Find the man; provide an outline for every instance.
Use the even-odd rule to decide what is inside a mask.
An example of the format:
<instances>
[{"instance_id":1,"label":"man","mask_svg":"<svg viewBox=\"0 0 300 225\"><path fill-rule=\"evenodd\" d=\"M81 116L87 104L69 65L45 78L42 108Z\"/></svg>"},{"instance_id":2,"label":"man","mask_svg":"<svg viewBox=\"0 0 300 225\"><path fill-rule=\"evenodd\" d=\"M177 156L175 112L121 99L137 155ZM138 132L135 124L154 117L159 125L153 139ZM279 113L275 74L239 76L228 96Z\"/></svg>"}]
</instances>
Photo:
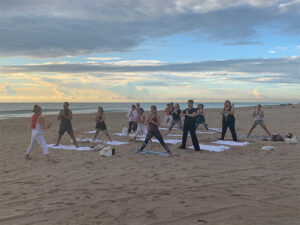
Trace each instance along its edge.
<instances>
[{"instance_id":1,"label":"man","mask_svg":"<svg viewBox=\"0 0 300 225\"><path fill-rule=\"evenodd\" d=\"M197 109L193 108L193 100L188 100L187 105L188 103L188 108L182 111L181 116L185 116L184 122L183 131L182 143L180 148L183 149L187 148L186 147L186 143L188 134L189 131L190 133L195 151L200 151L200 149L196 134L196 126L195 121Z\"/></svg>"},{"instance_id":2,"label":"man","mask_svg":"<svg viewBox=\"0 0 300 225\"><path fill-rule=\"evenodd\" d=\"M69 104L68 102L64 102L63 106L64 108L65 109L61 110L57 118L57 120L61 120L60 128L59 131L59 135L56 146L58 146L62 137L66 131L69 134L73 141L73 143L78 149L78 143L77 145L76 139L74 135L71 122L72 118L72 112L69 108Z\"/></svg>"},{"instance_id":3,"label":"man","mask_svg":"<svg viewBox=\"0 0 300 225\"><path fill-rule=\"evenodd\" d=\"M134 133L137 129L137 125L136 121L138 114L136 108L136 107L137 106L133 105L132 104L131 111L130 110L127 114L127 116L129 120L128 134L132 132L133 131Z\"/></svg>"}]
</instances>

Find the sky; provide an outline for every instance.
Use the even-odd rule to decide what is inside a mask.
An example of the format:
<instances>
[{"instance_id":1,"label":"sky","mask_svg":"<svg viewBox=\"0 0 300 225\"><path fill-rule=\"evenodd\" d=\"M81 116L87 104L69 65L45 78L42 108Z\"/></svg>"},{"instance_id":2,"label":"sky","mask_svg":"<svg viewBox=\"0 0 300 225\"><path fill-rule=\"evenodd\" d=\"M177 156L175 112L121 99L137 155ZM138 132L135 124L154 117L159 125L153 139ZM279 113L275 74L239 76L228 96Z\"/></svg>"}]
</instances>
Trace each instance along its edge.
<instances>
[{"instance_id":1,"label":"sky","mask_svg":"<svg viewBox=\"0 0 300 225\"><path fill-rule=\"evenodd\" d=\"M237 102L300 102L300 0L247 0L132 0L8 0L0 0L0 102L132 102L136 101L149 102L185 101L189 99L204 102L221 102L227 99Z\"/></svg>"}]
</instances>

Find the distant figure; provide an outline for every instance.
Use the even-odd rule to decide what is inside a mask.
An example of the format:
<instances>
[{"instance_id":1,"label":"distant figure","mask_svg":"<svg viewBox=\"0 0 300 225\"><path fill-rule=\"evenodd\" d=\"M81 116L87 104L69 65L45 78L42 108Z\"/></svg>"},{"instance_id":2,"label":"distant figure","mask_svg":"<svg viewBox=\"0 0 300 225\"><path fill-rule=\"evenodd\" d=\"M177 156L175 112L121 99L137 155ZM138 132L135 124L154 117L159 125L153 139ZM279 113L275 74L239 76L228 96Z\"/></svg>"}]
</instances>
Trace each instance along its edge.
<instances>
[{"instance_id":1,"label":"distant figure","mask_svg":"<svg viewBox=\"0 0 300 225\"><path fill-rule=\"evenodd\" d=\"M233 141L237 141L237 137L235 129L235 121L234 112L235 114L234 104L230 104L232 103L228 100L226 100L224 104L224 108L223 109L220 113L222 116L222 135L220 139L220 140L224 140L226 133L228 126L230 130L232 135Z\"/></svg>"},{"instance_id":2,"label":"distant figure","mask_svg":"<svg viewBox=\"0 0 300 225\"><path fill-rule=\"evenodd\" d=\"M172 118L171 114L172 110L172 106L169 104L168 103L166 109L165 107L165 111L166 115L165 113L164 125L167 126L170 121L171 123Z\"/></svg>"},{"instance_id":3,"label":"distant figure","mask_svg":"<svg viewBox=\"0 0 300 225\"><path fill-rule=\"evenodd\" d=\"M167 152L171 155L173 155L169 148L165 143L161 134L159 130L160 122L160 117L157 113L157 110L155 105L151 106L151 113L147 119L145 124L148 125L148 131L144 142L142 146L139 150L139 152L143 151L143 150L154 135L156 138Z\"/></svg>"},{"instance_id":4,"label":"distant figure","mask_svg":"<svg viewBox=\"0 0 300 225\"><path fill-rule=\"evenodd\" d=\"M56 146L58 146L62 137L66 131L68 133L73 141L73 143L78 149L78 143L77 145L76 139L73 132L71 120L72 120L72 112L69 108L69 104L68 102L64 102L63 107L64 109L60 111L59 116L58 114L57 120L61 120L59 132L59 134Z\"/></svg>"},{"instance_id":5,"label":"distant figure","mask_svg":"<svg viewBox=\"0 0 300 225\"><path fill-rule=\"evenodd\" d=\"M185 117L184 122L183 130L182 143L180 148L183 149L187 148L186 147L186 143L188 134L189 131L191 136L195 152L196 151L200 151L200 149L198 141L196 134L196 125L195 121L197 109L193 108L193 100L188 100L187 105L188 103L188 108L184 110L183 111L180 115Z\"/></svg>"},{"instance_id":6,"label":"distant figure","mask_svg":"<svg viewBox=\"0 0 300 225\"><path fill-rule=\"evenodd\" d=\"M99 132L102 131L108 138L111 143L112 141L111 137L110 137L106 127L105 121L105 117L103 109L100 105L98 108L98 112L95 120L97 121L96 124L96 133L93 140L95 141L96 138Z\"/></svg>"},{"instance_id":7,"label":"distant figure","mask_svg":"<svg viewBox=\"0 0 300 225\"><path fill-rule=\"evenodd\" d=\"M256 107L256 110L253 112L252 117L254 118L254 122L247 136L248 137L249 137L251 133L257 125L260 125L266 132L269 136L270 137L272 136L268 129L267 128L263 121L264 115L264 111L260 108L262 108L260 104L259 103Z\"/></svg>"},{"instance_id":8,"label":"distant figure","mask_svg":"<svg viewBox=\"0 0 300 225\"><path fill-rule=\"evenodd\" d=\"M179 126L182 131L183 129L181 118L181 112L179 104L175 104L174 110L171 112L172 120L171 124L167 133L166 136L168 135L176 124Z\"/></svg>"},{"instance_id":9,"label":"distant figure","mask_svg":"<svg viewBox=\"0 0 300 225\"><path fill-rule=\"evenodd\" d=\"M36 143L37 143L42 147L45 158L49 161L51 161L48 151L48 149L47 145L43 136L43 131L44 129L48 129L51 127L51 123L46 124L46 120L45 119L42 115L42 108L38 105L34 105L33 110L34 113L31 120L31 125L32 133L31 142L29 147L27 150L26 155L26 159L30 160L31 159L30 154Z\"/></svg>"},{"instance_id":10,"label":"distant figure","mask_svg":"<svg viewBox=\"0 0 300 225\"><path fill-rule=\"evenodd\" d=\"M140 103L136 103L136 107L137 113L139 112L140 108Z\"/></svg>"},{"instance_id":11,"label":"distant figure","mask_svg":"<svg viewBox=\"0 0 300 225\"><path fill-rule=\"evenodd\" d=\"M204 108L203 104L198 104L196 120L196 130L200 124L204 124L203 125L206 130L210 130L208 128L208 126L205 120L204 113Z\"/></svg>"},{"instance_id":12,"label":"distant figure","mask_svg":"<svg viewBox=\"0 0 300 225\"><path fill-rule=\"evenodd\" d=\"M135 140L138 135L142 134L146 135L147 133L147 128L145 124L145 121L146 119L143 113L144 113L144 112L143 108L140 108L138 112L138 116L137 117L136 122L138 126L136 133L133 139Z\"/></svg>"},{"instance_id":13,"label":"distant figure","mask_svg":"<svg viewBox=\"0 0 300 225\"><path fill-rule=\"evenodd\" d=\"M137 126L136 122L137 114L138 114L136 108L136 106L134 105L132 105L131 109L132 110L127 113L127 117L129 118L129 121L128 134L132 132L133 131L135 132L137 130Z\"/></svg>"}]
</instances>

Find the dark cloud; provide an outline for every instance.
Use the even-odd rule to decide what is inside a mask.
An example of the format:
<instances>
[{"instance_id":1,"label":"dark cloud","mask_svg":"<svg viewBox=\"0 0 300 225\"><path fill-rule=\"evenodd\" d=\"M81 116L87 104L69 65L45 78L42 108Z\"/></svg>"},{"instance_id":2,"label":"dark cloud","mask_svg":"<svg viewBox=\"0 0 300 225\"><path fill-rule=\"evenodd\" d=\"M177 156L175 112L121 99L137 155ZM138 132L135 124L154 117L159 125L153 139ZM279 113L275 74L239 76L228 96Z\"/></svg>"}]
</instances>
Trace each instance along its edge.
<instances>
[{"instance_id":1,"label":"dark cloud","mask_svg":"<svg viewBox=\"0 0 300 225\"><path fill-rule=\"evenodd\" d=\"M86 74L107 79L114 79L126 81L129 75L133 76L139 76L141 80L136 83L142 86L164 86L168 84L180 84L184 86L186 82L189 83L195 83L203 79L214 78L221 78L229 80L262 83L287 83L300 84L300 57L292 57L294 58L252 59L245 59L210 61L183 63L176 63L160 64L148 66L129 66L121 65L121 66L103 63L99 64L53 64L39 65L17 66L2 66L0 71L4 74L25 73L32 74L32 76L40 76L45 73L48 78L49 74L55 74L59 73L79 75ZM46 81L53 82L47 78L42 78Z\"/></svg>"},{"instance_id":2,"label":"dark cloud","mask_svg":"<svg viewBox=\"0 0 300 225\"><path fill-rule=\"evenodd\" d=\"M86 1L72 0L59 0L47 1L29 0L25 1L17 0L0 0L0 56L14 56L21 55L37 57L58 57L68 55L77 55L93 53L127 51L136 47L148 39L166 37L170 35L179 34L188 32L193 34L200 39L212 40L225 44L243 45L248 44L260 44L259 40L256 40L256 30L261 27L275 28L280 31L298 36L300 32L298 23L300 19L299 10L299 3L287 4L289 0L279 8L278 1L268 1L268 4L257 2L258 6L247 1L226 1L226 4L219 0L219 5L213 8L209 1L179 1L167 0L163 1L153 0L144 1L132 0L125 1L117 0L103 0L99 1L93 0ZM184 4L184 7L178 9L179 4ZM196 9L200 6L201 10Z\"/></svg>"}]
</instances>

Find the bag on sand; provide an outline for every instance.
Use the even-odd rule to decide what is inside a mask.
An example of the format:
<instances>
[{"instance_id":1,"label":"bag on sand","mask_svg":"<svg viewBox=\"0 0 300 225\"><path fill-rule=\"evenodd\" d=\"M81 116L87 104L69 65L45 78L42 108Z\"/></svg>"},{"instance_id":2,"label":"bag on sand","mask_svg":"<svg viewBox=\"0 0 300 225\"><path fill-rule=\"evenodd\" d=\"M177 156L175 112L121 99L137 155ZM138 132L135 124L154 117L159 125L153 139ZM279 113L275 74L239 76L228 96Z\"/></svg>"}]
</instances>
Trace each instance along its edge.
<instances>
[{"instance_id":1,"label":"bag on sand","mask_svg":"<svg viewBox=\"0 0 300 225\"><path fill-rule=\"evenodd\" d=\"M271 140L274 141L284 141L284 138L279 134L275 134L277 133L273 134L272 135Z\"/></svg>"},{"instance_id":2,"label":"bag on sand","mask_svg":"<svg viewBox=\"0 0 300 225\"><path fill-rule=\"evenodd\" d=\"M110 146L108 146L104 148L99 152L99 156L109 157L113 155L115 155L115 149L114 149Z\"/></svg>"},{"instance_id":3,"label":"bag on sand","mask_svg":"<svg viewBox=\"0 0 300 225\"><path fill-rule=\"evenodd\" d=\"M90 149L93 151L99 151L101 150L106 146L102 144L98 144L98 145Z\"/></svg>"},{"instance_id":4,"label":"bag on sand","mask_svg":"<svg viewBox=\"0 0 300 225\"><path fill-rule=\"evenodd\" d=\"M122 132L124 134L128 134L128 128L127 127L123 127Z\"/></svg>"},{"instance_id":5,"label":"bag on sand","mask_svg":"<svg viewBox=\"0 0 300 225\"><path fill-rule=\"evenodd\" d=\"M298 142L296 136L291 133L289 133L285 135L284 141L289 144L297 144Z\"/></svg>"}]
</instances>

